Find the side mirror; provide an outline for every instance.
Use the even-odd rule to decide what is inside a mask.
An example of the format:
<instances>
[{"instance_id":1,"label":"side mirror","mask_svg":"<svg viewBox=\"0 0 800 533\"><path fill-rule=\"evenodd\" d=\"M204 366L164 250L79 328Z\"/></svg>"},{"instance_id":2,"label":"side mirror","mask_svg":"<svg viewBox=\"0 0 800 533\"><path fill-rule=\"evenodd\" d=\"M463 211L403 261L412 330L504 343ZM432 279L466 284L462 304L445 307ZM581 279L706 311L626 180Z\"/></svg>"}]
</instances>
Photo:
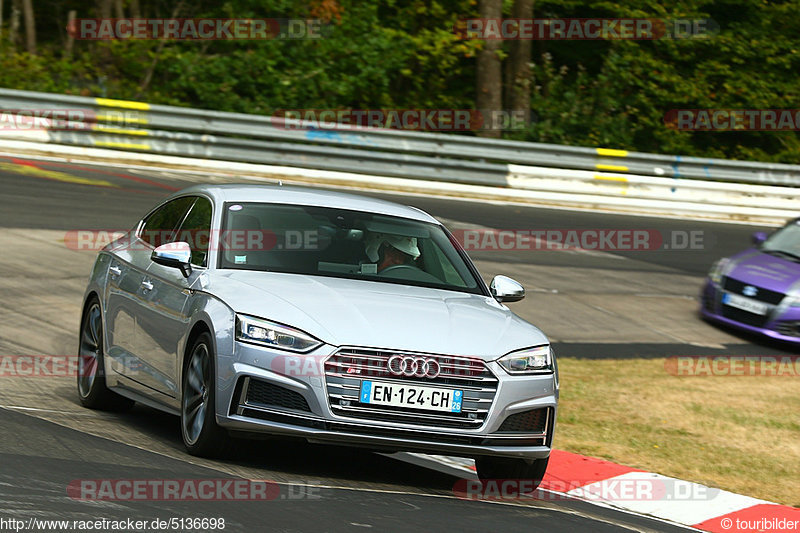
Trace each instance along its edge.
<instances>
[{"instance_id":1,"label":"side mirror","mask_svg":"<svg viewBox=\"0 0 800 533\"><path fill-rule=\"evenodd\" d=\"M767 238L767 233L763 232L754 232L751 237L753 245L759 245L763 243Z\"/></svg>"},{"instance_id":2,"label":"side mirror","mask_svg":"<svg viewBox=\"0 0 800 533\"><path fill-rule=\"evenodd\" d=\"M189 244L185 242L175 242L162 245L154 249L151 255L151 260L156 263L168 267L180 269L184 277L188 278L192 271L191 266L191 248Z\"/></svg>"},{"instance_id":3,"label":"side mirror","mask_svg":"<svg viewBox=\"0 0 800 533\"><path fill-rule=\"evenodd\" d=\"M493 297L499 302L514 302L522 300L525 296L525 291L522 285L510 277L499 275L494 277L490 285L490 291Z\"/></svg>"}]
</instances>

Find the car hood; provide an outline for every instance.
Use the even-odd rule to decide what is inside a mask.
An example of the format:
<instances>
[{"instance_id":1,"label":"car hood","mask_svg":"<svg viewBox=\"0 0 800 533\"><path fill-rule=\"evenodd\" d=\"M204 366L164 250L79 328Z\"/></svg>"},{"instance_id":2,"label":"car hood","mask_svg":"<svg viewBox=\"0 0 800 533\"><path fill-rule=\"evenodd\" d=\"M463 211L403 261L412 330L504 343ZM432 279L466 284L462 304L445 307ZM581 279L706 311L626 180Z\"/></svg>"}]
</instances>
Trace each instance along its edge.
<instances>
[{"instance_id":1,"label":"car hood","mask_svg":"<svg viewBox=\"0 0 800 533\"><path fill-rule=\"evenodd\" d=\"M749 249L731 258L735 265L727 274L727 276L749 284L782 293L787 293L792 285L800 280L800 264L767 254L755 249Z\"/></svg>"},{"instance_id":2,"label":"car hood","mask_svg":"<svg viewBox=\"0 0 800 533\"><path fill-rule=\"evenodd\" d=\"M280 273L245 271L217 271L209 280L206 290L226 302L234 311L275 321L301 329L327 343L338 346L356 346L482 357L488 361L513 350L548 343L544 333L489 297L450 291L379 282Z\"/></svg>"}]
</instances>

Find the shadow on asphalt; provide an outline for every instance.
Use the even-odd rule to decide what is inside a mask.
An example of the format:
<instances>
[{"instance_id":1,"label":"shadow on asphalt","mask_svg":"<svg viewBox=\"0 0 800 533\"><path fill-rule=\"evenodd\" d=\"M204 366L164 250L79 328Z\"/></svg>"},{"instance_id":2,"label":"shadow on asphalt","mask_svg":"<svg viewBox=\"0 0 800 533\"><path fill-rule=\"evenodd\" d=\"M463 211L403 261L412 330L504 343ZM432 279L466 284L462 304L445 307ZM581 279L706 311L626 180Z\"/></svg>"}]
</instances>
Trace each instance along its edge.
<instances>
[{"instance_id":1,"label":"shadow on asphalt","mask_svg":"<svg viewBox=\"0 0 800 533\"><path fill-rule=\"evenodd\" d=\"M375 483L411 486L423 491L452 491L455 477L386 457L367 449L333 445L311 444L302 439L271 437L255 439L237 437L231 439L231 445L224 455L214 460L217 462L252 469L262 469L281 474L281 477L301 478L307 481L316 481L322 478L336 478L363 484ZM121 428L127 427L136 432L143 433L185 455L186 459L192 458L185 450L181 439L180 418L137 403L131 411L118 413L104 412L104 416L117 418ZM54 392L71 404L80 407L73 387L57 387Z\"/></svg>"}]
</instances>

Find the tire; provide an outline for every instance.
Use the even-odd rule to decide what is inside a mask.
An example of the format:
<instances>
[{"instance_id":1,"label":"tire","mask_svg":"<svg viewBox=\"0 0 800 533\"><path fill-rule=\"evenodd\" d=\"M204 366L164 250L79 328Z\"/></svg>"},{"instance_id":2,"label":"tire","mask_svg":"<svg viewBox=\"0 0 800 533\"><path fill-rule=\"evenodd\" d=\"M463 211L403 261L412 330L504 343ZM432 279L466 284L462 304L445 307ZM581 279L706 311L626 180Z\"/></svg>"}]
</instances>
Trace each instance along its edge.
<instances>
[{"instance_id":1,"label":"tire","mask_svg":"<svg viewBox=\"0 0 800 533\"><path fill-rule=\"evenodd\" d=\"M210 458L219 456L225 451L229 442L228 432L216 424L215 409L216 385L213 352L213 346L210 335L206 332L200 335L193 344L185 363L182 380L181 417L181 433L186 450L192 455Z\"/></svg>"},{"instance_id":2,"label":"tire","mask_svg":"<svg viewBox=\"0 0 800 533\"><path fill-rule=\"evenodd\" d=\"M537 488L540 484L545 474L549 461L549 457L542 459L537 459L530 463L523 459L492 457L478 457L476 460L476 467L478 476L481 480L500 479L529 480L533 481L532 485L526 483L526 487Z\"/></svg>"},{"instance_id":3,"label":"tire","mask_svg":"<svg viewBox=\"0 0 800 533\"><path fill-rule=\"evenodd\" d=\"M87 302L81 322L78 357L77 390L80 403L85 407L92 409L118 411L128 410L134 406L134 401L116 394L107 387L104 366L103 337L103 328L102 315L99 300L93 296Z\"/></svg>"}]
</instances>

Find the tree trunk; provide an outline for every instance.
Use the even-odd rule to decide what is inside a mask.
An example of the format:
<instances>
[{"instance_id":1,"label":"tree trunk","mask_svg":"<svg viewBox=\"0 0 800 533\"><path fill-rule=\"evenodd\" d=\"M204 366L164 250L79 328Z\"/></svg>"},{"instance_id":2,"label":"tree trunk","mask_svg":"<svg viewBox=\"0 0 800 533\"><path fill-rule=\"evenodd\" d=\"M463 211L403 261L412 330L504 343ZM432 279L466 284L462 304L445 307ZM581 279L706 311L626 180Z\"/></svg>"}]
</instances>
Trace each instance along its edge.
<instances>
[{"instance_id":1,"label":"tree trunk","mask_svg":"<svg viewBox=\"0 0 800 533\"><path fill-rule=\"evenodd\" d=\"M23 0L23 11L25 23L26 43L26 48L29 54L34 55L36 54L36 39L35 18L32 0Z\"/></svg>"},{"instance_id":2,"label":"tree trunk","mask_svg":"<svg viewBox=\"0 0 800 533\"><path fill-rule=\"evenodd\" d=\"M519 40L511 41L506 82L506 105L511 112L521 112L526 125L530 119L530 102L532 82L531 64L532 40ZM534 0L515 0L512 9L512 19L533 19Z\"/></svg>"},{"instance_id":3,"label":"tree trunk","mask_svg":"<svg viewBox=\"0 0 800 533\"><path fill-rule=\"evenodd\" d=\"M68 58L72 56L73 49L74 45L74 40L75 31L68 31L65 45L64 56ZM69 29L73 28L75 24L76 14L76 10L70 10L68 13L67 28Z\"/></svg>"},{"instance_id":4,"label":"tree trunk","mask_svg":"<svg viewBox=\"0 0 800 533\"><path fill-rule=\"evenodd\" d=\"M141 11L140 7L139 0L130 0L130 13L132 18L141 18Z\"/></svg>"},{"instance_id":5,"label":"tree trunk","mask_svg":"<svg viewBox=\"0 0 800 533\"><path fill-rule=\"evenodd\" d=\"M477 93L476 98L476 107L483 115L483 127L477 134L482 137L499 138L502 131L493 124L493 112L499 112L502 108L502 67L498 53L502 44L502 40L492 39L487 39L477 57L476 80ZM502 17L502 0L479 0L480 18L498 19Z\"/></svg>"},{"instance_id":6,"label":"tree trunk","mask_svg":"<svg viewBox=\"0 0 800 533\"><path fill-rule=\"evenodd\" d=\"M111 18L112 8L112 0L97 0L97 6L98 18L109 19Z\"/></svg>"},{"instance_id":7,"label":"tree trunk","mask_svg":"<svg viewBox=\"0 0 800 533\"><path fill-rule=\"evenodd\" d=\"M121 19L125 18L123 7L123 1L121 0L114 0L114 5L115 17L119 19Z\"/></svg>"},{"instance_id":8,"label":"tree trunk","mask_svg":"<svg viewBox=\"0 0 800 533\"><path fill-rule=\"evenodd\" d=\"M19 31L20 21L20 17L22 9L21 4L21 0L13 0L12 5L10 18L9 41L16 47Z\"/></svg>"}]
</instances>

